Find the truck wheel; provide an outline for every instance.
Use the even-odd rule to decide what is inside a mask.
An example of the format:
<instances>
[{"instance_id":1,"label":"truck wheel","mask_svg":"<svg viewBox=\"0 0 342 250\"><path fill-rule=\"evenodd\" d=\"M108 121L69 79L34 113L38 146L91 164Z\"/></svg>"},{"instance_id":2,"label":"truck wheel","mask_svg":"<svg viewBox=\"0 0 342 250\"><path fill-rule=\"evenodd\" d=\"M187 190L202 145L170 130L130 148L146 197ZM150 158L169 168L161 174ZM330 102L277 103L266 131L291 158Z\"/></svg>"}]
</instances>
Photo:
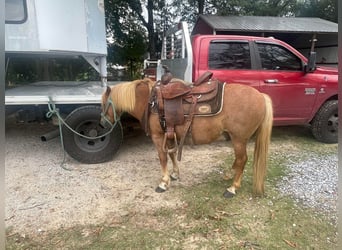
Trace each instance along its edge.
<instances>
[{"instance_id":1,"label":"truck wheel","mask_svg":"<svg viewBox=\"0 0 342 250\"><path fill-rule=\"evenodd\" d=\"M317 113L312 122L312 132L314 136L318 141L326 143L337 143L338 141L338 100L330 100L323 104L322 106Z\"/></svg>"},{"instance_id":2,"label":"truck wheel","mask_svg":"<svg viewBox=\"0 0 342 250\"><path fill-rule=\"evenodd\" d=\"M63 140L65 151L72 157L78 161L83 163L92 164L105 162L111 160L116 152L118 151L123 139L123 134L121 122L118 122L112 132L108 135L106 135L98 139L87 139L76 134L64 125L62 129L63 135ZM109 129L104 127L100 124L101 108L95 105L93 106L83 106L74 110L66 117L65 122L74 130L80 134L90 137L96 137L106 133Z\"/></svg>"}]
</instances>

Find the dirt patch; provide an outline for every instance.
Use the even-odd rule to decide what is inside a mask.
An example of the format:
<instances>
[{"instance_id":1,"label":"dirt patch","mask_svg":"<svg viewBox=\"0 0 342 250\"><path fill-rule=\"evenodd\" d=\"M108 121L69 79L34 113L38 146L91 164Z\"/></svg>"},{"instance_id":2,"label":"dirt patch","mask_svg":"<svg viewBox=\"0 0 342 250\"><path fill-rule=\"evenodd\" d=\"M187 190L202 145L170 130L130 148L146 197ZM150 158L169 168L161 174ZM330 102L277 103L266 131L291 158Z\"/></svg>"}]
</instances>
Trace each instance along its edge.
<instances>
[{"instance_id":1,"label":"dirt patch","mask_svg":"<svg viewBox=\"0 0 342 250\"><path fill-rule=\"evenodd\" d=\"M224 138L210 145L197 146L193 148L185 145L181 165L181 180L172 183L172 187L167 193L159 194L154 191L159 182L161 175L158 157L152 141L139 130L125 137L123 144L113 161L101 164L88 165L79 163L66 155L66 170L61 167L64 154L62 150L59 137L45 142L41 141L40 136L56 128L51 125L34 123L30 124L17 124L8 120L6 124L6 147L5 172L6 194L5 219L6 227L21 234L34 235L59 228L65 228L78 225L115 222L119 218L135 211L143 212L156 210L163 207L172 207L182 205L177 195L177 188L197 183L222 162L227 153L232 155L232 149Z\"/></svg>"}]
</instances>

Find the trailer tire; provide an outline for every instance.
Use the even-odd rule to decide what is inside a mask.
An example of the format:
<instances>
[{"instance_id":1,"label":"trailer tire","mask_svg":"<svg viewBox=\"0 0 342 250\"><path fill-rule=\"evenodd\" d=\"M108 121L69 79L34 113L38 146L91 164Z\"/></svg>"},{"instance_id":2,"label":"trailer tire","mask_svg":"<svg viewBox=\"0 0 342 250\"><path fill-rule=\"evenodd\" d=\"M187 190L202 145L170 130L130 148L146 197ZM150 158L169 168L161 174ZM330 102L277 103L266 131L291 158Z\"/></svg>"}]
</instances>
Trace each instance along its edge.
<instances>
[{"instance_id":1,"label":"trailer tire","mask_svg":"<svg viewBox=\"0 0 342 250\"><path fill-rule=\"evenodd\" d=\"M338 143L338 100L332 100L325 102L322 106L318 111L311 123L312 127L312 133L317 140L324 143Z\"/></svg>"},{"instance_id":2,"label":"trailer tire","mask_svg":"<svg viewBox=\"0 0 342 250\"><path fill-rule=\"evenodd\" d=\"M97 139L87 139L76 134L64 125L62 129L64 149L71 157L82 163L93 164L106 162L111 160L121 145L123 138L123 132L121 123L119 121L110 134ZM100 106L91 105L93 106L83 106L74 110L66 117L65 122L74 130L78 133L90 137L95 137L105 133L110 130L104 127L100 124L101 110Z\"/></svg>"}]
</instances>

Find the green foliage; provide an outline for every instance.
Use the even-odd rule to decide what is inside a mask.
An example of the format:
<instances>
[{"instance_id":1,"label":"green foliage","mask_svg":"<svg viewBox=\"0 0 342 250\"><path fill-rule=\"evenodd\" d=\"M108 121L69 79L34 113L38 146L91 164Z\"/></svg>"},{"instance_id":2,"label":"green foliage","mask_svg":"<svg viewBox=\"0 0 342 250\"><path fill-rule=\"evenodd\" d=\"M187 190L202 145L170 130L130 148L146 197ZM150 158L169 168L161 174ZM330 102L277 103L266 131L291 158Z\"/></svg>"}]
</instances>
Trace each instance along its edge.
<instances>
[{"instance_id":1,"label":"green foliage","mask_svg":"<svg viewBox=\"0 0 342 250\"><path fill-rule=\"evenodd\" d=\"M105 0L105 11L108 47L108 56L107 60L109 64L117 64L127 66L131 79L136 78L140 76L144 59L148 57L152 59L159 59L160 55L163 32L180 21L186 21L193 25L199 14L232 15L284 16L301 16L318 17L335 22L337 22L337 0L239 0L177 0L173 1L159 0ZM72 79L72 77L79 79L92 79L96 78L96 73L88 64L87 66L75 60L70 60L70 64L59 59L48 63L44 63L45 72L41 70L37 72L37 65L42 64L37 58L33 63L17 62L7 72L8 81L15 82L29 82L41 79L47 80L47 71L51 75L51 79L60 80ZM67 65L65 69L62 69L62 65ZM75 73L71 71L82 72L83 69L83 73ZM46 70L48 64L49 71Z\"/></svg>"},{"instance_id":2,"label":"green foliage","mask_svg":"<svg viewBox=\"0 0 342 250\"><path fill-rule=\"evenodd\" d=\"M108 55L107 60L112 64L127 65L132 79L138 75L145 55L147 47L147 42L146 29L141 24L139 17L142 13L142 7L139 1L105 0L105 10L108 39Z\"/></svg>"},{"instance_id":3,"label":"green foliage","mask_svg":"<svg viewBox=\"0 0 342 250\"><path fill-rule=\"evenodd\" d=\"M229 1L221 0L212 0L213 4L217 10L217 15L237 15L272 16L292 16L294 12L292 11L296 8L297 0L280 0L282 1L276 0L233 0Z\"/></svg>"},{"instance_id":4,"label":"green foliage","mask_svg":"<svg viewBox=\"0 0 342 250\"><path fill-rule=\"evenodd\" d=\"M173 5L169 7L170 12L176 14L176 15L173 20L181 21L185 21L191 24L193 24L196 22L198 15L203 14L216 14L217 12L215 6L214 1L196 0L175 0L177 1L173 1ZM171 25L171 26L175 24L175 22L169 24Z\"/></svg>"},{"instance_id":5,"label":"green foliage","mask_svg":"<svg viewBox=\"0 0 342 250\"><path fill-rule=\"evenodd\" d=\"M299 3L299 6L297 16L310 17L317 17L331 21L337 23L338 21L338 10L337 6L338 4L338 0L306 0L304 1Z\"/></svg>"},{"instance_id":6,"label":"green foliage","mask_svg":"<svg viewBox=\"0 0 342 250\"><path fill-rule=\"evenodd\" d=\"M14 57L8 58L7 56L6 60L8 63L6 67L6 85L11 85L23 83L28 83L40 81L85 81L100 80L99 73L87 63L84 59L79 57L75 58L57 58L35 57Z\"/></svg>"},{"instance_id":7,"label":"green foliage","mask_svg":"<svg viewBox=\"0 0 342 250\"><path fill-rule=\"evenodd\" d=\"M108 55L107 60L112 63L122 65L126 65L130 67L131 73L131 77L136 73L144 60L144 56L146 52L146 38L143 32L139 31L135 29L136 25L132 25L131 28L127 27L128 31L130 28L133 32L128 32L124 34L121 38L113 39L116 41L112 43L108 43Z\"/></svg>"}]
</instances>

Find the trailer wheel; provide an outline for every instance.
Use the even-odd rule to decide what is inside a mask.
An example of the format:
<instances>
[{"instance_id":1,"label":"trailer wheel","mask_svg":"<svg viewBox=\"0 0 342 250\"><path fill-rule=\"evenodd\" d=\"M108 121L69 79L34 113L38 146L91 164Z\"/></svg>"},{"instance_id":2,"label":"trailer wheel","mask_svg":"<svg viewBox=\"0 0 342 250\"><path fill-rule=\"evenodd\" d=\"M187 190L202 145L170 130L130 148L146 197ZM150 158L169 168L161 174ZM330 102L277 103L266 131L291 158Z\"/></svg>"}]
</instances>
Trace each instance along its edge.
<instances>
[{"instance_id":1,"label":"trailer wheel","mask_svg":"<svg viewBox=\"0 0 342 250\"><path fill-rule=\"evenodd\" d=\"M312 122L312 132L314 136L318 141L326 143L337 143L338 141L338 100L330 100L323 104L322 106L317 113Z\"/></svg>"},{"instance_id":2,"label":"trailer wheel","mask_svg":"<svg viewBox=\"0 0 342 250\"><path fill-rule=\"evenodd\" d=\"M64 125L62 130L63 134L63 139L65 151L73 158L82 163L92 164L105 162L111 160L116 152L118 151L123 139L122 125L119 121L111 133L98 139L87 139L76 134ZM106 133L109 129L103 127L100 123L101 108L98 106L92 105L94 106L83 106L72 111L67 117L65 121L70 127L78 133L90 137L96 137Z\"/></svg>"}]
</instances>

